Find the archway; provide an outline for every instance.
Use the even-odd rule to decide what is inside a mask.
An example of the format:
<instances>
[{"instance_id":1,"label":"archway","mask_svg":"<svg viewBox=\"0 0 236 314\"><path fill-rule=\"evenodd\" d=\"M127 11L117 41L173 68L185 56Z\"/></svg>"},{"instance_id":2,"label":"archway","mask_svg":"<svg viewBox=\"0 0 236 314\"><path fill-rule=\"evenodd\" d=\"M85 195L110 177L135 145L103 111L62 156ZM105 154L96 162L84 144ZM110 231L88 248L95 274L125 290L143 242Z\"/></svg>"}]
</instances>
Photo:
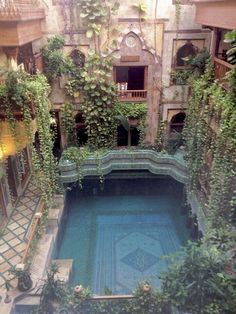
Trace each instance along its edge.
<instances>
[{"instance_id":1,"label":"archway","mask_svg":"<svg viewBox=\"0 0 236 314\"><path fill-rule=\"evenodd\" d=\"M176 56L176 66L184 66L186 65L186 61L182 60L185 58L191 56L195 56L197 53L197 47L193 45L191 41L187 41L187 43L183 45L183 46L178 49Z\"/></svg>"},{"instance_id":2,"label":"archway","mask_svg":"<svg viewBox=\"0 0 236 314\"><path fill-rule=\"evenodd\" d=\"M179 112L179 113L173 116L170 122L170 133L176 132L181 133L183 129L185 121L186 115L184 112Z\"/></svg>"}]
</instances>

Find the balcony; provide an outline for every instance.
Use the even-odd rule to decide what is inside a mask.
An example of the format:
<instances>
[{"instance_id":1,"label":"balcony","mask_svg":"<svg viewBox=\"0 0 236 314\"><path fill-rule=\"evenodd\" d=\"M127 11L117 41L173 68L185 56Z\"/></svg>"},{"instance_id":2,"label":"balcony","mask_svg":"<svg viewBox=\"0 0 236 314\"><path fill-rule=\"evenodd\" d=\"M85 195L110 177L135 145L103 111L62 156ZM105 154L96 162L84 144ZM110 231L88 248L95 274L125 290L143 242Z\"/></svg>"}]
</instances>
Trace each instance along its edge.
<instances>
[{"instance_id":1,"label":"balcony","mask_svg":"<svg viewBox=\"0 0 236 314\"><path fill-rule=\"evenodd\" d=\"M19 46L25 44L41 37L42 36L41 25L41 20L45 18L45 14L44 9L36 5L34 0L16 0L12 1L6 0L0 6L0 46L6 47Z\"/></svg>"},{"instance_id":2,"label":"balcony","mask_svg":"<svg viewBox=\"0 0 236 314\"><path fill-rule=\"evenodd\" d=\"M192 0L189 2L195 4L196 8L196 17L195 19L196 23L213 27L218 27L228 29L232 29L236 28L236 21L235 17L236 15L236 11L235 0Z\"/></svg>"},{"instance_id":3,"label":"balcony","mask_svg":"<svg viewBox=\"0 0 236 314\"><path fill-rule=\"evenodd\" d=\"M229 63L223 60L216 57L214 59L214 65L215 79L218 79L223 85L227 90L227 81L225 77L226 73L230 71L230 70L234 68L234 65L232 65Z\"/></svg>"},{"instance_id":4,"label":"balcony","mask_svg":"<svg viewBox=\"0 0 236 314\"><path fill-rule=\"evenodd\" d=\"M147 90L119 90L118 93L118 97L120 101L146 101L147 99Z\"/></svg>"}]
</instances>

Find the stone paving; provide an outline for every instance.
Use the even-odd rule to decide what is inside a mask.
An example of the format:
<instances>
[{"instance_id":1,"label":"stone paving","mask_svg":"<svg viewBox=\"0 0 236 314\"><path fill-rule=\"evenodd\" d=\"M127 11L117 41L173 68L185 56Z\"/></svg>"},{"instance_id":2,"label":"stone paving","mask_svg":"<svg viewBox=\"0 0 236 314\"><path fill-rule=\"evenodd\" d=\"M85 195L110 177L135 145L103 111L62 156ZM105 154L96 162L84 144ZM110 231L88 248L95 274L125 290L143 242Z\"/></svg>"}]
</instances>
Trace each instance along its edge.
<instances>
[{"instance_id":1,"label":"stone paving","mask_svg":"<svg viewBox=\"0 0 236 314\"><path fill-rule=\"evenodd\" d=\"M32 181L30 181L23 195L19 200L4 230L4 234L0 239L0 288L4 287L5 280L13 278L9 275L9 271L12 267L21 262L21 259L27 244L27 238L28 230L32 221L34 214L39 203L40 197L37 188ZM10 285L15 286L15 280L12 280Z\"/></svg>"}]
</instances>

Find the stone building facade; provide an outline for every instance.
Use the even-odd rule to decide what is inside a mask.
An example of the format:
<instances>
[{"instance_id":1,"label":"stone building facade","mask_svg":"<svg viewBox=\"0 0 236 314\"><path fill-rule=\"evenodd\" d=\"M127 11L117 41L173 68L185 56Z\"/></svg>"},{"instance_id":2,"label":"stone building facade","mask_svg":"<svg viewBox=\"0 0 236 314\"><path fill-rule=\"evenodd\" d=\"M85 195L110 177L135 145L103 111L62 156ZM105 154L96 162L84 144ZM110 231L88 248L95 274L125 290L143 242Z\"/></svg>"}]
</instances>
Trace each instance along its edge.
<instances>
[{"instance_id":1,"label":"stone building facade","mask_svg":"<svg viewBox=\"0 0 236 314\"><path fill-rule=\"evenodd\" d=\"M47 38L57 35L62 35L65 39L64 51L69 54L75 49L81 52L86 56L90 49L96 49L104 56L109 55L113 57L113 78L116 83L125 83L125 92L119 100L135 103L140 102L146 102L148 110L146 125L146 143L154 144L160 122L166 120L166 133L172 131L171 124L178 126L183 124L188 92L188 87L184 84L179 85L171 79L171 72L178 68L177 57L179 49L187 44L195 47L196 51L205 47L210 48L211 31L202 27L194 22L195 6L186 1L182 1L182 5L176 4L175 0L144 0L145 10L139 10L135 5L138 1L132 0L128 2L118 1L120 5L115 15L111 14L109 25L103 25L100 34L96 40L86 37L87 27L85 19L81 18L79 7L76 0L45 0L36 2L31 0L16 0L12 6L11 1L4 1L0 9L0 52L0 66L7 68L14 68L21 63L30 74L43 69L42 58L42 49L47 42ZM7 185L12 185L16 198L21 195L30 172L30 154L26 145L24 153L29 163L25 177L20 176L22 166L20 157L14 154L7 158L9 165L8 169L12 169L12 179L18 173L19 178L7 183L4 175L0 179L0 199L3 204L1 210L4 216L9 214L10 200L7 196ZM81 109L79 99L69 99L64 90L65 80L61 78L53 83L52 90L50 97L58 126L61 149L64 145L64 138L60 131L60 106L67 101L73 101L75 117ZM108 4L113 5L115 0L110 0Z\"/></svg>"}]
</instances>

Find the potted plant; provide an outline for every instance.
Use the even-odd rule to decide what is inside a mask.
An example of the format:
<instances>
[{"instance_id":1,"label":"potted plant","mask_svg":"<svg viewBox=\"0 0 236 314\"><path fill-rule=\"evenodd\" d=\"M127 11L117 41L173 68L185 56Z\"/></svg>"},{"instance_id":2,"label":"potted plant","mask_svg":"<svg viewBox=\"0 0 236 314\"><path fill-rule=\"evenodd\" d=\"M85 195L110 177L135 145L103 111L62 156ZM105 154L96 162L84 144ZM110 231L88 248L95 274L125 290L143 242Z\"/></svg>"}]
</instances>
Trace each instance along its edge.
<instances>
[{"instance_id":1,"label":"potted plant","mask_svg":"<svg viewBox=\"0 0 236 314\"><path fill-rule=\"evenodd\" d=\"M21 291L23 292L29 290L32 286L33 283L31 278L30 275L29 271L26 269L25 268L25 264L18 264L17 266L10 270L10 273L16 276L18 280L17 288Z\"/></svg>"}]
</instances>

